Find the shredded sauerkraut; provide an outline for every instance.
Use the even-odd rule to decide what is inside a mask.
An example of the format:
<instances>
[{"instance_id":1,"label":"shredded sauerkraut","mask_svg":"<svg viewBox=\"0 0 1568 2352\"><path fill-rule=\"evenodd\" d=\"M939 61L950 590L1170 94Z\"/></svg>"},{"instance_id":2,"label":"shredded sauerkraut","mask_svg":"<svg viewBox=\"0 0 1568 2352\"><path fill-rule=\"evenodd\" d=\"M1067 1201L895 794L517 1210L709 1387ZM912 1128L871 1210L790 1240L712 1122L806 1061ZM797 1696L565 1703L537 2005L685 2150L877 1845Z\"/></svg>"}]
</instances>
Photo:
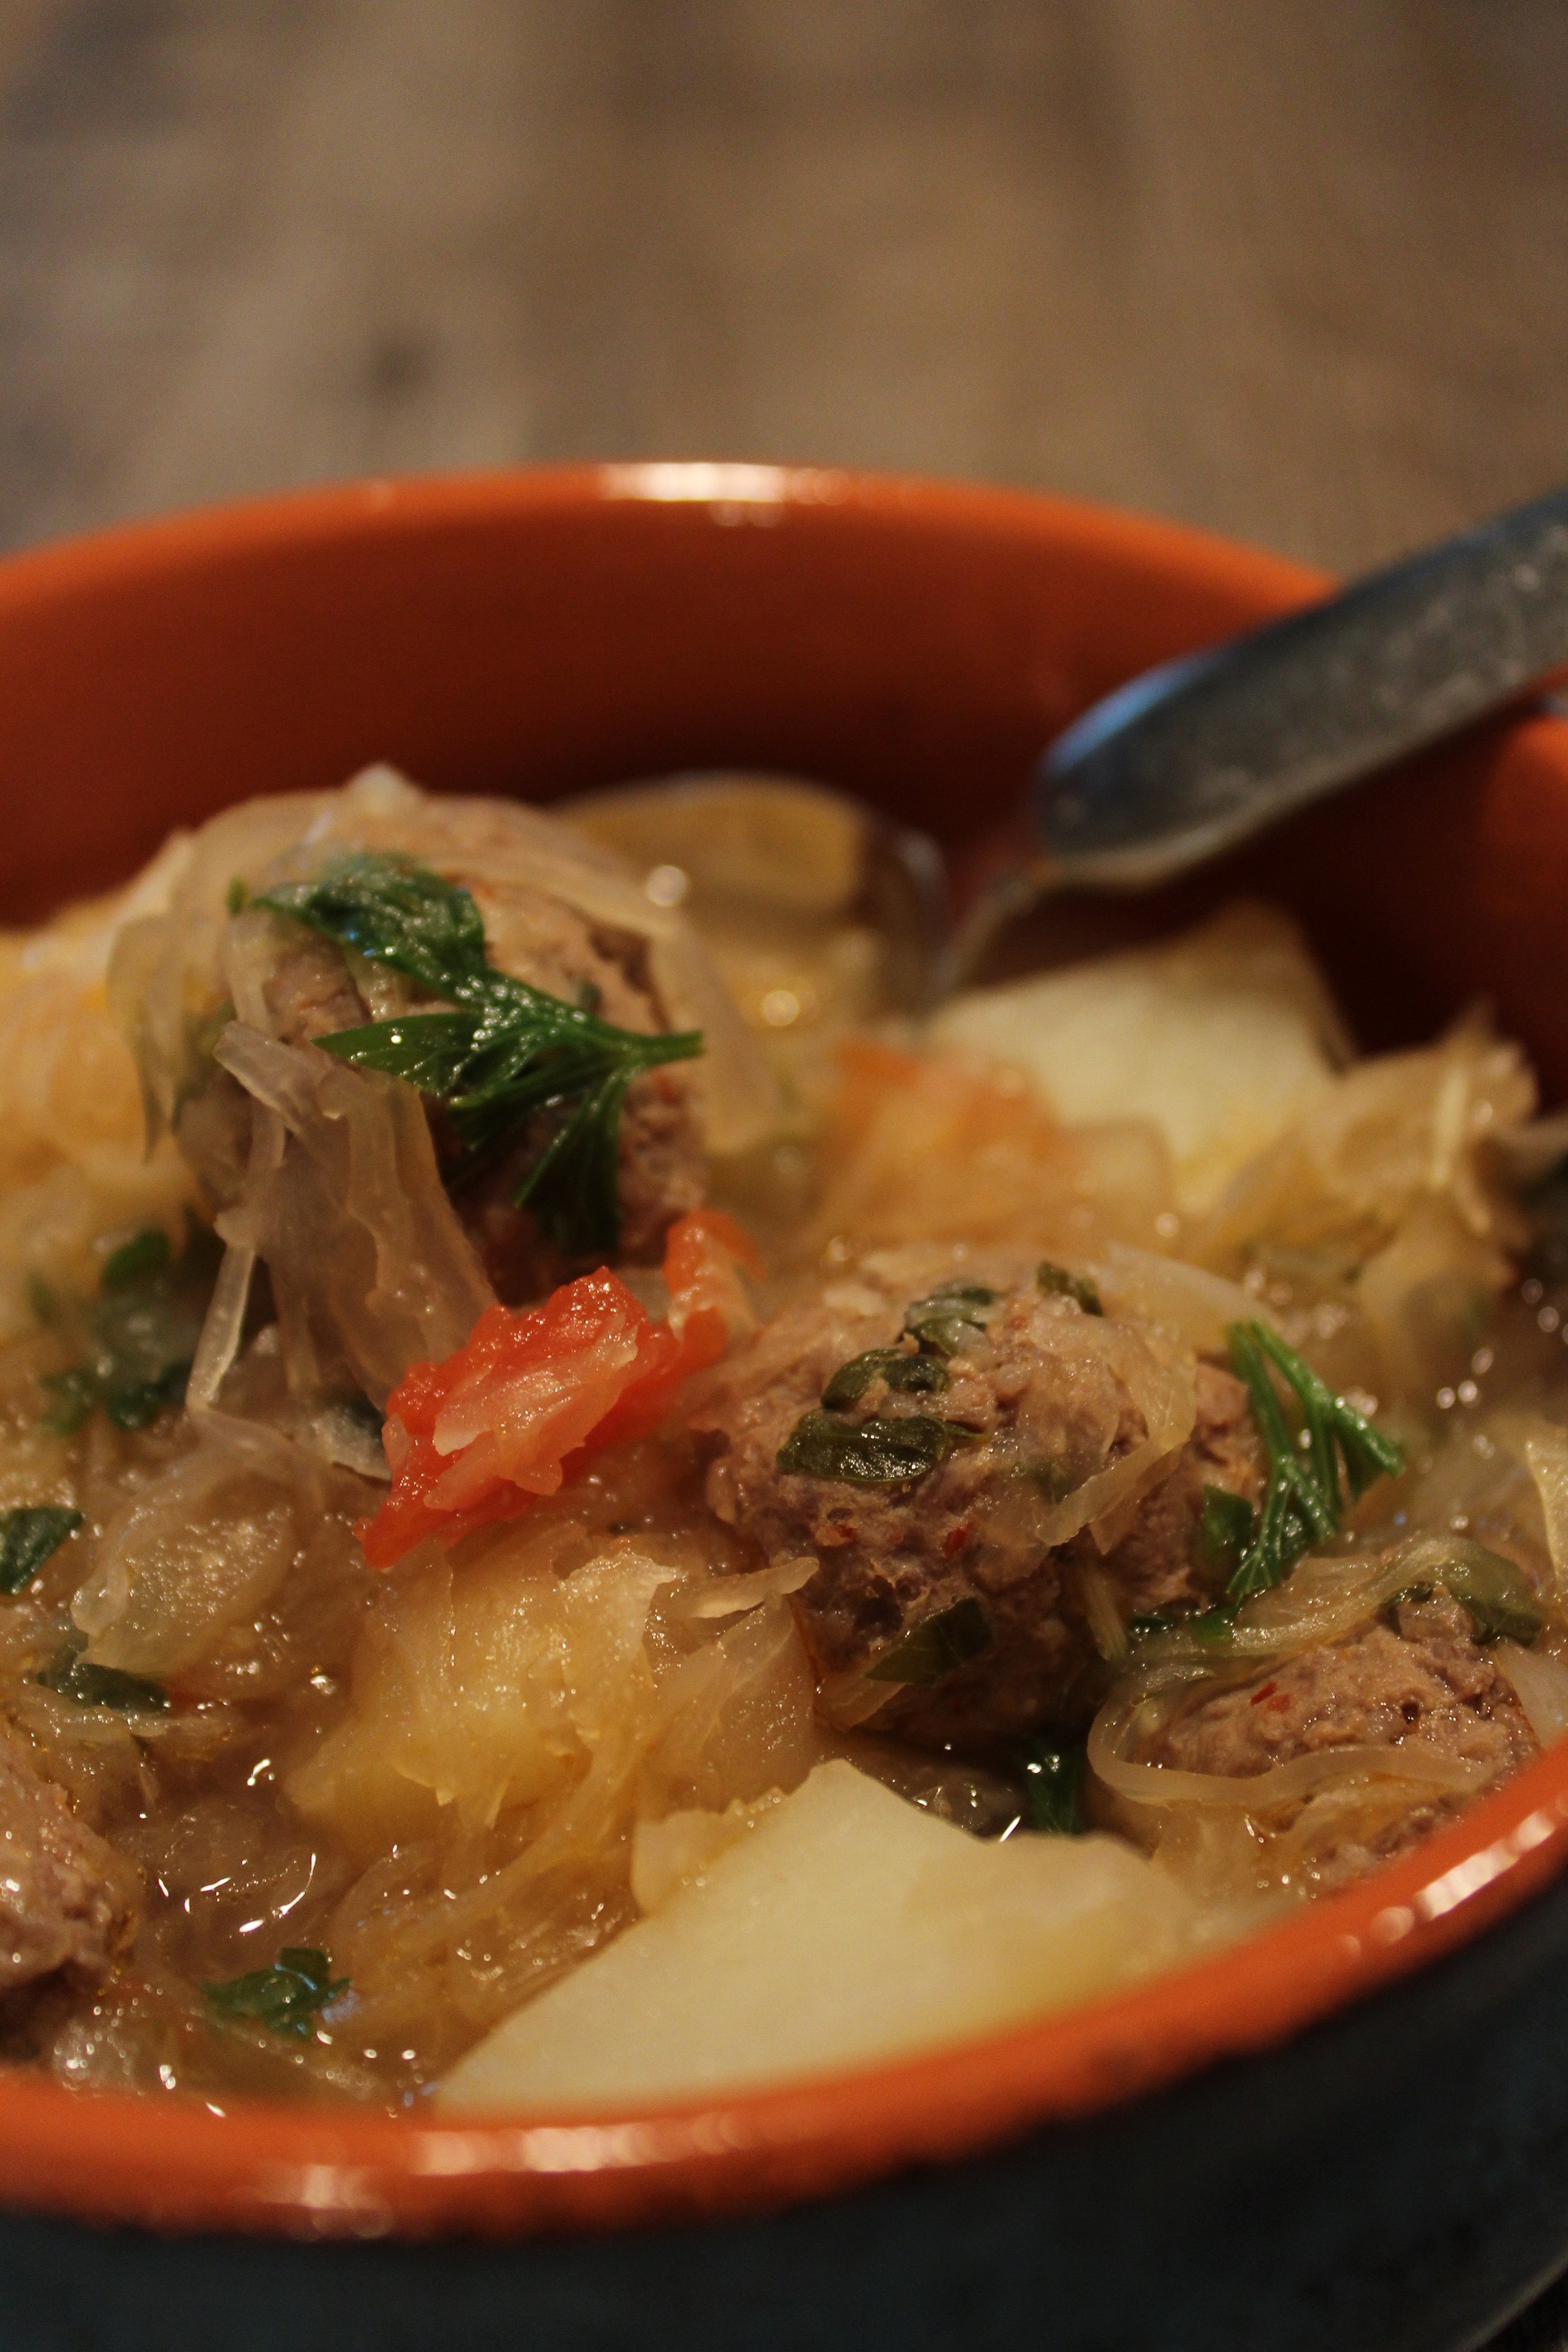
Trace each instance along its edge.
<instances>
[{"instance_id":1,"label":"shredded sauerkraut","mask_svg":"<svg viewBox=\"0 0 1568 2352\"><path fill-rule=\"evenodd\" d=\"M923 1034L889 980L910 944L879 933L831 809L788 806L834 854L797 904L746 865L763 929L749 939L719 883L682 908L696 803L671 799L670 857L625 797L584 810L582 826L637 845L635 870L582 831L515 805L427 796L385 769L342 790L252 803L174 842L127 891L0 945L0 1734L121 1856L142 1890L133 1931L97 1974L36 2009L0 1984L41 2064L70 2081L195 2091L301 2088L401 2108L641 1917L679 1920L677 1989L723 1976L702 1895L776 1850L801 1876L772 1934L770 1985L814 1966L805 1927L866 1902L864 1777L973 1838L1089 1829L1044 1870L981 1872L936 1842L972 1952L1023 1919L1054 1956L1037 2008L1179 1959L1397 1853L1568 1727L1568 1197L1523 1055L1472 1015L1434 1045L1357 1062L1300 939L1256 909L1164 950L958 1006ZM477 910L493 970L599 1016L704 1035L700 1072L622 1116L618 1181L658 1244L508 1295L508 1253L571 1076L528 1124L474 1145L459 1105L337 1049L344 1033L453 1011L384 958L292 929L257 898L351 856L417 867ZM1269 1590L1228 1588L1255 1507L1203 1398L1241 1328L1310 1370L1404 1465L1343 1495ZM993 1671L1009 1610L1047 1561L1075 1713L965 1744L906 1737L910 1696ZM721 1429L754 1428L774 1395L816 1433L866 1440L807 1537L710 1466ZM811 1598L836 1558L879 1541L879 1584L845 1587L872 1629L858 1664L825 1665ZM1451 1679L1453 1721L1345 1698L1352 1658L1411 1660L1412 1691ZM1279 1084L1204 1116L1203 1057L1221 1034L1279 1060ZM877 1466L900 1435L969 1481L939 1544L905 1507L925 1472ZM1163 1070L1117 1076L1138 1003L1173 972ZM984 2021L947 1957L928 1994L942 2036ZM1026 1383L1047 1363L1072 1441L1055 1455ZM978 1417L969 1370L984 1346L999 1366ZM507 2084L500 2041L458 2079ZM1281 1387L1289 1445L1324 1444ZM746 790L745 842L784 819ZM1072 1035L1032 1035L1053 1004L1070 1006ZM947 1562L972 1558L979 1581L956 1601Z\"/></svg>"}]
</instances>

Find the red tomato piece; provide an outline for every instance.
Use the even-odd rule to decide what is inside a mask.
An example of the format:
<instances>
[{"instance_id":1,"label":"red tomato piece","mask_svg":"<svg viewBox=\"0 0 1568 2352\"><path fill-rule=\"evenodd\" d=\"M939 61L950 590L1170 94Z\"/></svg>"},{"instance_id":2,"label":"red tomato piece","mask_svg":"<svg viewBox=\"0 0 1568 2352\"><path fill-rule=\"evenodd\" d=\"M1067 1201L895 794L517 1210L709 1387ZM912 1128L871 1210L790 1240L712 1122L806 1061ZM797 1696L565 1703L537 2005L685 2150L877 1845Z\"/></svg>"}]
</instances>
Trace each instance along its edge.
<instances>
[{"instance_id":1,"label":"red tomato piece","mask_svg":"<svg viewBox=\"0 0 1568 2352\"><path fill-rule=\"evenodd\" d=\"M762 1272L759 1254L744 1230L722 1212L705 1208L675 1221L667 1238L663 1271L670 1300L668 1322L651 1326L636 1377L593 1438L593 1446L649 1433L664 1418L681 1382L721 1359L731 1341L754 1328L755 1319L738 1271L742 1265L754 1275Z\"/></svg>"},{"instance_id":2,"label":"red tomato piece","mask_svg":"<svg viewBox=\"0 0 1568 2352\"><path fill-rule=\"evenodd\" d=\"M428 1535L448 1548L479 1527L519 1515L538 1496L556 1492L602 1445L657 1428L683 1381L717 1360L753 1318L736 1265L759 1266L755 1249L742 1229L721 1213L705 1209L676 1221L668 1237L664 1269L671 1301L668 1320L656 1323L617 1276L605 1268L563 1286L539 1307L516 1312L496 1305L481 1315L465 1344L440 1363L415 1364L389 1398L383 1444L393 1475L393 1493L360 1533L368 1561L385 1569Z\"/></svg>"}]
</instances>

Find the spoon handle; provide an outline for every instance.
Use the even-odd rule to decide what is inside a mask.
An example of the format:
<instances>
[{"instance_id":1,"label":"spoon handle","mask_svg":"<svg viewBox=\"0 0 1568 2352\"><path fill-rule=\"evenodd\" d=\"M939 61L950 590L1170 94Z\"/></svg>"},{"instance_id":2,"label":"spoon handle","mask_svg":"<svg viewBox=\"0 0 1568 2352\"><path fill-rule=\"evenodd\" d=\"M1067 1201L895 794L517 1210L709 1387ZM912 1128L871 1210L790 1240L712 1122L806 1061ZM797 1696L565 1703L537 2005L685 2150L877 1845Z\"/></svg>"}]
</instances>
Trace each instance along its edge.
<instances>
[{"instance_id":1,"label":"spoon handle","mask_svg":"<svg viewBox=\"0 0 1568 2352\"><path fill-rule=\"evenodd\" d=\"M1319 604L1138 677L1092 708L1057 740L1037 772L1034 812L1040 850L1055 882L1132 889L1165 879L1321 796L1467 725L1568 661L1568 489L1558 490L1363 579Z\"/></svg>"}]
</instances>

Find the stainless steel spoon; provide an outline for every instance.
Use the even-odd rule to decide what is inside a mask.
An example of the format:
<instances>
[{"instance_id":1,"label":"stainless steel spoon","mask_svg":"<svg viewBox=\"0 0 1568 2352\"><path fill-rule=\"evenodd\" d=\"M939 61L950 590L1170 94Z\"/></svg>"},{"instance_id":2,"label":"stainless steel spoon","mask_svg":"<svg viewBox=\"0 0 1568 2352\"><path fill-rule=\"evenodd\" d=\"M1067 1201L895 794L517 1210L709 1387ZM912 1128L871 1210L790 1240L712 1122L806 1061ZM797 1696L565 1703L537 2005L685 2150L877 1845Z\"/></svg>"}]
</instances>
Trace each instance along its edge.
<instances>
[{"instance_id":1,"label":"stainless steel spoon","mask_svg":"<svg viewBox=\"0 0 1568 2352\"><path fill-rule=\"evenodd\" d=\"M962 980L1002 924L1054 887L1126 890L1150 887L1220 853L1301 807L1458 730L1510 700L1568 661L1568 488L1489 520L1365 578L1318 604L1134 678L1084 713L1042 757L1031 795L1032 852L993 882L962 923L948 954L947 984Z\"/></svg>"}]
</instances>

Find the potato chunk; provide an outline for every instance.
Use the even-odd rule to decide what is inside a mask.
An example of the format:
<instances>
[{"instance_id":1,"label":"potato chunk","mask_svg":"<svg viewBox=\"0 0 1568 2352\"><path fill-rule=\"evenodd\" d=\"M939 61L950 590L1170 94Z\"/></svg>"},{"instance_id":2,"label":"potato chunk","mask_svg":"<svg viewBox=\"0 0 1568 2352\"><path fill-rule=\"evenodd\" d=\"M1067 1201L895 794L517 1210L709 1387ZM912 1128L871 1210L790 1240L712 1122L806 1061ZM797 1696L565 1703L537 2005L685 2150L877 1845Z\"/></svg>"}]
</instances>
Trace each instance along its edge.
<instances>
[{"instance_id":1,"label":"potato chunk","mask_svg":"<svg viewBox=\"0 0 1568 2352\"><path fill-rule=\"evenodd\" d=\"M606 2106L804 2077L970 2037L1063 2007L1178 1958L1193 1932L1188 1903L1150 1864L1111 1839L1027 1837L986 1844L909 1803L845 1761L820 1764L794 1795L752 1813L744 1829L655 1911L498 2028L449 2073L437 2095L448 2110Z\"/></svg>"},{"instance_id":2,"label":"potato chunk","mask_svg":"<svg viewBox=\"0 0 1568 2352\"><path fill-rule=\"evenodd\" d=\"M1321 1094L1349 1048L1331 998L1299 930L1285 914L1258 906L1239 905L1174 940L958 996L931 1024L931 1042L940 1049L1016 1067L1035 1081L1060 1117L1073 1123L1145 1117L1163 1130L1174 1156L1179 1206L1193 1213L1207 1210L1237 1171Z\"/></svg>"}]
</instances>

